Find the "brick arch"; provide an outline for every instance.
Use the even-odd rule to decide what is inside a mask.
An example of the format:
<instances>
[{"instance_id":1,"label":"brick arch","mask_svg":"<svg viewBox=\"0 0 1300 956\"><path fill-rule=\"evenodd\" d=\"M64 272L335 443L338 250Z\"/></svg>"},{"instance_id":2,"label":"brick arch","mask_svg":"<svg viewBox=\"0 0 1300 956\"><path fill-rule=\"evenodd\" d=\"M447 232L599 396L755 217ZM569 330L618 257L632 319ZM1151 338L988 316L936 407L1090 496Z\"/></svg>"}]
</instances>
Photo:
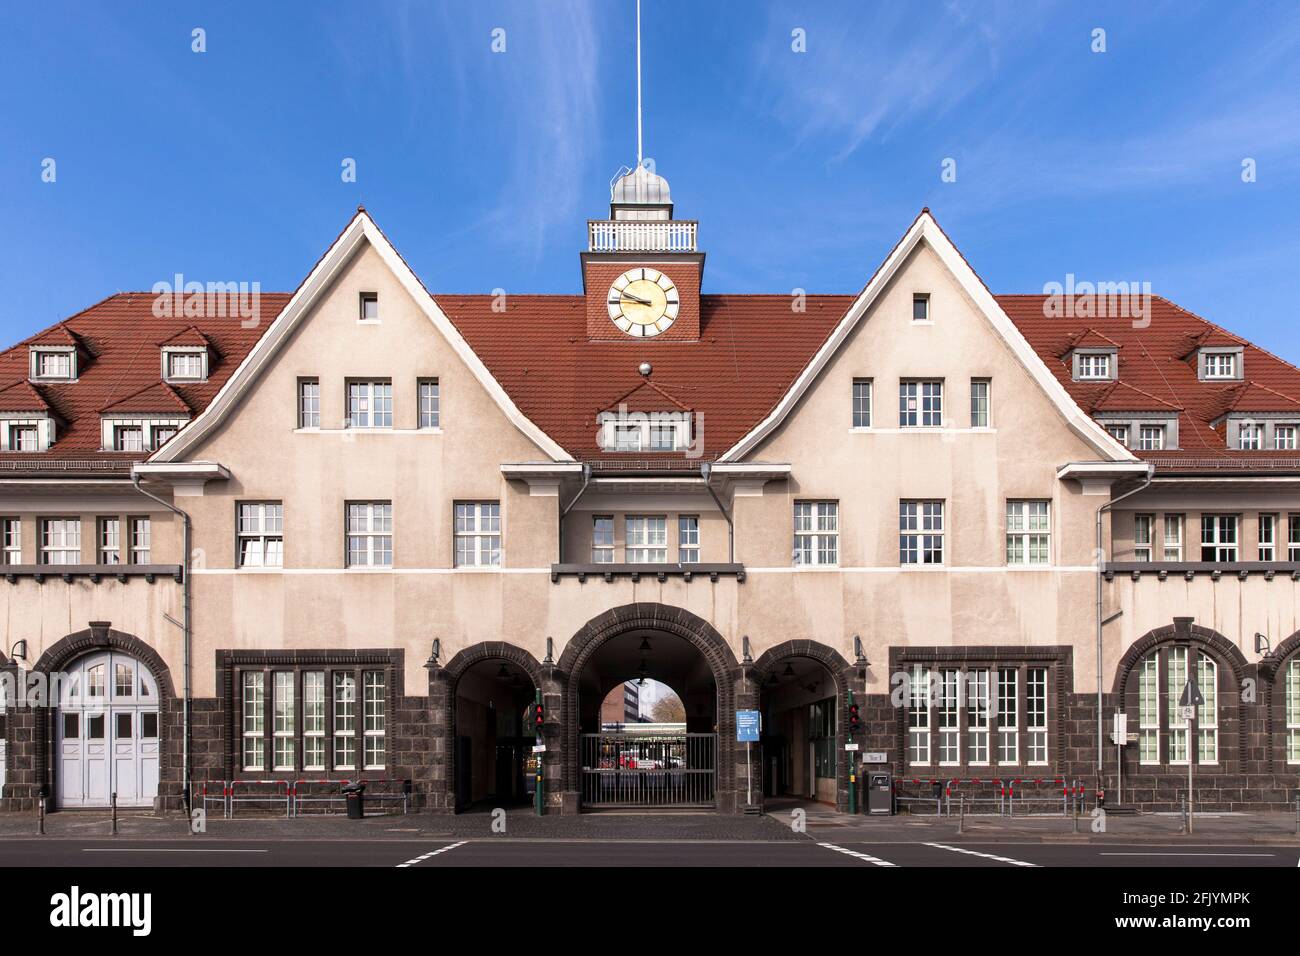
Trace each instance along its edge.
<instances>
[{"instance_id":1,"label":"brick arch","mask_svg":"<svg viewBox=\"0 0 1300 956\"><path fill-rule=\"evenodd\" d=\"M1259 661L1260 672L1270 680L1275 680L1284 669L1283 665L1287 663L1289 659L1300 652L1300 630L1283 640L1270 654Z\"/></svg>"},{"instance_id":2,"label":"brick arch","mask_svg":"<svg viewBox=\"0 0 1300 956\"><path fill-rule=\"evenodd\" d=\"M563 789L575 795L579 789L580 729L578 706L578 687L582 672L596 650L610 639L632 631L643 630L660 631L686 640L702 655L712 672L717 695L718 750L715 784L719 809L731 798L735 777L733 745L735 730L735 682L739 672L739 665L733 651L721 634L707 621L684 609L653 602L642 602L611 609L580 628L567 643L557 666L562 679Z\"/></svg>"},{"instance_id":3,"label":"brick arch","mask_svg":"<svg viewBox=\"0 0 1300 956\"><path fill-rule=\"evenodd\" d=\"M445 666L438 668L438 679L443 683L441 715L441 752L445 755L442 785L444 791L437 797L443 808L454 812L456 808L456 719L459 681L469 669L480 663L497 661L513 664L523 669L537 689L544 689L544 675L542 666L530 652L507 642L492 641L476 643L456 653Z\"/></svg>"},{"instance_id":4,"label":"brick arch","mask_svg":"<svg viewBox=\"0 0 1300 956\"><path fill-rule=\"evenodd\" d=\"M133 634L112 629L110 621L91 621L86 629L72 633L57 641L45 650L31 670L47 674L62 670L78 659L92 653L108 650L118 651L131 656L146 666L156 681L159 697L159 797L167 797L166 787L169 782L184 788L180 780L171 780L172 771L180 771L179 762L172 754L170 740L172 732L183 734L178 716L173 729L173 713L178 705L170 670L156 649ZM57 702L50 706L41 708L34 735L36 766L40 768L40 784L54 792L53 768L50 759L54 714Z\"/></svg>"},{"instance_id":5,"label":"brick arch","mask_svg":"<svg viewBox=\"0 0 1300 956\"><path fill-rule=\"evenodd\" d=\"M1218 631L1194 624L1191 617L1178 617L1172 624L1151 630L1131 645L1119 662L1112 691L1115 699L1127 711L1135 711L1137 692L1130 678L1139 662L1155 649L1174 642L1185 642L1211 656L1219 667L1219 725L1220 755L1217 772L1236 772L1246 753L1246 734L1247 726L1240 691L1244 681L1254 670L1234 643ZM1225 693L1222 677L1225 664L1231 677L1231 684ZM1198 772L1216 772L1198 765Z\"/></svg>"},{"instance_id":6,"label":"brick arch","mask_svg":"<svg viewBox=\"0 0 1300 956\"><path fill-rule=\"evenodd\" d=\"M1267 747L1267 769L1271 772L1290 769L1294 766L1286 763L1286 700L1284 680L1288 665L1294 660L1300 660L1300 630L1281 642L1271 654L1260 660L1258 667L1261 694L1259 700Z\"/></svg>"}]
</instances>

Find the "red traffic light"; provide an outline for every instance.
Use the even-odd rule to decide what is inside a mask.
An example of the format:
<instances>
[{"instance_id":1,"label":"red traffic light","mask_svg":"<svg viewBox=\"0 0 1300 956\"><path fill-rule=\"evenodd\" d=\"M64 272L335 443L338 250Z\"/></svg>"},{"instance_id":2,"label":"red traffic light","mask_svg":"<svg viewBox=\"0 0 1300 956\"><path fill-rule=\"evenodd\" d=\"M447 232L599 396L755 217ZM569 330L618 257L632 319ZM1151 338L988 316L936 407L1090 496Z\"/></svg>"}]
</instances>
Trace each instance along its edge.
<instances>
[{"instance_id":1,"label":"red traffic light","mask_svg":"<svg viewBox=\"0 0 1300 956\"><path fill-rule=\"evenodd\" d=\"M534 709L534 720L536 727L540 730L544 723L544 712L543 705L539 704L535 704Z\"/></svg>"},{"instance_id":2,"label":"red traffic light","mask_svg":"<svg viewBox=\"0 0 1300 956\"><path fill-rule=\"evenodd\" d=\"M855 731L859 728L860 722L858 705L856 703L850 705L849 709L850 727L850 731Z\"/></svg>"}]
</instances>

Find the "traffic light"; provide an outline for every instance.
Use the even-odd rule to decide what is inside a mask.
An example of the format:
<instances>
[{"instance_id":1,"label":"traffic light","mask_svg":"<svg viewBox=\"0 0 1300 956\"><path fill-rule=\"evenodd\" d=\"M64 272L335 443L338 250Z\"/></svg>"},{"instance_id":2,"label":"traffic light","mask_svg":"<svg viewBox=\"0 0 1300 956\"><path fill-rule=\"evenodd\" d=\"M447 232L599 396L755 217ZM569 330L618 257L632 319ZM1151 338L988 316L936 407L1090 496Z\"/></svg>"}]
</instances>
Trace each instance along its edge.
<instances>
[{"instance_id":1,"label":"traffic light","mask_svg":"<svg viewBox=\"0 0 1300 956\"><path fill-rule=\"evenodd\" d=\"M855 702L849 705L849 731L850 735L856 735L860 730L860 722L859 707Z\"/></svg>"},{"instance_id":2,"label":"traffic light","mask_svg":"<svg viewBox=\"0 0 1300 956\"><path fill-rule=\"evenodd\" d=\"M544 721L544 710L543 706L540 702L534 704L534 723L535 733L540 736L542 732Z\"/></svg>"}]
</instances>

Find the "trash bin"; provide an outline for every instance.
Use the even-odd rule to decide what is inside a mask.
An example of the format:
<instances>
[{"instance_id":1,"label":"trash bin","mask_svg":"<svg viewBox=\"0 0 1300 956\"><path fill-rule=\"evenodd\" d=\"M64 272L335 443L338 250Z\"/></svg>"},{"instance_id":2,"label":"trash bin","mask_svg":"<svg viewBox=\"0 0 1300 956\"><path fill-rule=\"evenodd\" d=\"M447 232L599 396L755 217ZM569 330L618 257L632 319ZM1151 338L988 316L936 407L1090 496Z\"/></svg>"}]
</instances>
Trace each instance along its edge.
<instances>
[{"instance_id":1,"label":"trash bin","mask_svg":"<svg viewBox=\"0 0 1300 956\"><path fill-rule=\"evenodd\" d=\"M361 820L364 816L364 795L365 785L362 781L342 787L342 791L346 799L347 818Z\"/></svg>"},{"instance_id":2,"label":"trash bin","mask_svg":"<svg viewBox=\"0 0 1300 956\"><path fill-rule=\"evenodd\" d=\"M891 815L894 811L892 783L892 772L873 771L868 776L868 791L867 810L869 814L876 814Z\"/></svg>"}]
</instances>

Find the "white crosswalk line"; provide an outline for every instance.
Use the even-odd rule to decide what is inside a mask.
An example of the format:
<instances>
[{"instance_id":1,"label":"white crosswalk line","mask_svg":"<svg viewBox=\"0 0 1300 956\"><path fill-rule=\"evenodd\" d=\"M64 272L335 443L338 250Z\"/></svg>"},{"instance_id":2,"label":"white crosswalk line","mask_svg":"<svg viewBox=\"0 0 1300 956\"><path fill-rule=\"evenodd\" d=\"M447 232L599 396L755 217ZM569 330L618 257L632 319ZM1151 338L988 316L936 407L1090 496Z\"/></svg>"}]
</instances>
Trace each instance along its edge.
<instances>
[{"instance_id":1,"label":"white crosswalk line","mask_svg":"<svg viewBox=\"0 0 1300 956\"><path fill-rule=\"evenodd\" d=\"M882 867L896 867L894 863L860 852L848 849L829 843L818 843L820 847L831 849L836 851Z\"/></svg>"},{"instance_id":2,"label":"white crosswalk line","mask_svg":"<svg viewBox=\"0 0 1300 956\"><path fill-rule=\"evenodd\" d=\"M922 844L931 847L974 856L1023 867L1039 867L1037 864L973 850L936 843L926 843Z\"/></svg>"},{"instance_id":3,"label":"white crosswalk line","mask_svg":"<svg viewBox=\"0 0 1300 956\"><path fill-rule=\"evenodd\" d=\"M469 841L459 841L422 855L413 859L397 865L397 868L404 868L409 867L426 860L434 856L447 852L463 845Z\"/></svg>"}]
</instances>

